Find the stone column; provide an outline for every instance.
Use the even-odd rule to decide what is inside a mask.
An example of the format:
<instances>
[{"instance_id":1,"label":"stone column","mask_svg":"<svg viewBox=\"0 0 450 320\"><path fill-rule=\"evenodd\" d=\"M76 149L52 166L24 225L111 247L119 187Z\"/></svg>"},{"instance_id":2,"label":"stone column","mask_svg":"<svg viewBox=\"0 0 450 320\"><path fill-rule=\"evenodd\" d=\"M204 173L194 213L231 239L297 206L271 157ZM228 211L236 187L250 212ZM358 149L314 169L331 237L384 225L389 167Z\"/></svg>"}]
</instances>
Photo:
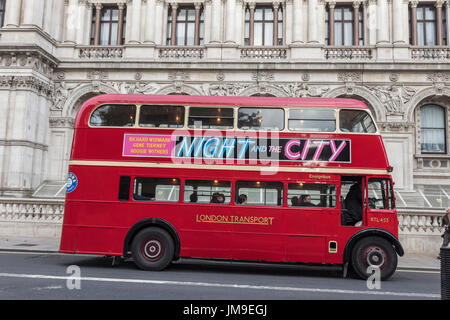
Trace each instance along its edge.
<instances>
[{"instance_id":1,"label":"stone column","mask_svg":"<svg viewBox=\"0 0 450 320\"><path fill-rule=\"evenodd\" d=\"M318 43L318 31L317 33L318 27L318 15L319 5L318 0L308 0L308 43Z\"/></svg>"},{"instance_id":2,"label":"stone column","mask_svg":"<svg viewBox=\"0 0 450 320\"><path fill-rule=\"evenodd\" d=\"M436 30L437 34L436 36L437 38L436 45L441 46L443 45L443 25L442 12L443 0L439 0L435 3L436 11L436 24L437 22Z\"/></svg>"},{"instance_id":3,"label":"stone column","mask_svg":"<svg viewBox=\"0 0 450 320\"><path fill-rule=\"evenodd\" d=\"M253 3L249 3L250 18L249 27L249 46L253 46L254 44L254 13L256 5L253 1Z\"/></svg>"},{"instance_id":4,"label":"stone column","mask_svg":"<svg viewBox=\"0 0 450 320\"><path fill-rule=\"evenodd\" d=\"M89 16L88 11L88 5L86 2L82 2L78 4L78 17L76 29L76 42L79 44L85 44L84 41L86 34L90 32L90 29L85 30L86 22L85 24L86 17L88 17Z\"/></svg>"},{"instance_id":5,"label":"stone column","mask_svg":"<svg viewBox=\"0 0 450 320\"><path fill-rule=\"evenodd\" d=\"M124 12L124 7L126 6L122 3L119 3L118 6L119 11L118 24L117 41L117 45L122 45L123 31Z\"/></svg>"},{"instance_id":6,"label":"stone column","mask_svg":"<svg viewBox=\"0 0 450 320\"><path fill-rule=\"evenodd\" d=\"M367 44L371 45L375 45L377 41L377 27L378 29L377 20L377 11L376 0L368 0L366 4L367 6L367 18L365 24L365 26L368 31L368 39Z\"/></svg>"},{"instance_id":7,"label":"stone column","mask_svg":"<svg viewBox=\"0 0 450 320\"><path fill-rule=\"evenodd\" d=\"M393 42L396 43L406 43L405 34L406 34L405 29L407 26L404 25L404 21L403 16L408 13L408 12L404 10L403 0L393 0L393 11L394 15L392 21L393 19Z\"/></svg>"},{"instance_id":8,"label":"stone column","mask_svg":"<svg viewBox=\"0 0 450 320\"><path fill-rule=\"evenodd\" d=\"M171 3L172 16L171 29L171 45L176 45L176 26L177 10L178 4L174 3Z\"/></svg>"},{"instance_id":9,"label":"stone column","mask_svg":"<svg viewBox=\"0 0 450 320\"><path fill-rule=\"evenodd\" d=\"M303 35L303 30L304 22L302 18L303 18L303 0L293 0L293 9L292 13L293 17L292 18L293 22L292 41L294 43L300 43L304 42Z\"/></svg>"},{"instance_id":10,"label":"stone column","mask_svg":"<svg viewBox=\"0 0 450 320\"><path fill-rule=\"evenodd\" d=\"M245 4L243 0L235 0L235 16L233 26L234 24L234 42L240 44L243 40L243 29L242 25L243 19L243 15L245 11Z\"/></svg>"},{"instance_id":11,"label":"stone column","mask_svg":"<svg viewBox=\"0 0 450 320\"><path fill-rule=\"evenodd\" d=\"M155 18L154 23L154 30L155 44L159 45L166 44L166 34L163 34L163 25L167 23L167 15L168 14L164 15L164 1L162 0L156 0Z\"/></svg>"},{"instance_id":12,"label":"stone column","mask_svg":"<svg viewBox=\"0 0 450 320\"><path fill-rule=\"evenodd\" d=\"M144 42L147 43L155 43L155 18L156 4L155 0L147 0L146 7L146 19L145 23Z\"/></svg>"},{"instance_id":13,"label":"stone column","mask_svg":"<svg viewBox=\"0 0 450 320\"><path fill-rule=\"evenodd\" d=\"M211 34L211 43L220 43L221 41L221 11L221 0L212 0L212 20L213 22L211 26L212 27Z\"/></svg>"},{"instance_id":14,"label":"stone column","mask_svg":"<svg viewBox=\"0 0 450 320\"><path fill-rule=\"evenodd\" d=\"M95 27L94 34L94 45L98 45L100 44L100 40L101 22L101 13L102 5L98 3L95 4L96 15L95 24L94 29Z\"/></svg>"},{"instance_id":15,"label":"stone column","mask_svg":"<svg viewBox=\"0 0 450 320\"><path fill-rule=\"evenodd\" d=\"M450 37L450 2L448 1L446 1L446 11L445 9L446 18L447 24L446 22L447 39L447 43L444 45L448 45Z\"/></svg>"},{"instance_id":16,"label":"stone column","mask_svg":"<svg viewBox=\"0 0 450 320\"><path fill-rule=\"evenodd\" d=\"M418 0L414 0L412 1L411 2L411 44L413 45L417 45L418 41L417 34L417 10Z\"/></svg>"},{"instance_id":17,"label":"stone column","mask_svg":"<svg viewBox=\"0 0 450 320\"><path fill-rule=\"evenodd\" d=\"M388 5L387 0L378 0L377 13L377 44L382 43L389 43L389 23L388 18L389 14L388 9Z\"/></svg>"},{"instance_id":18,"label":"stone column","mask_svg":"<svg viewBox=\"0 0 450 320\"><path fill-rule=\"evenodd\" d=\"M42 0L28 0L24 2L23 11L23 24L26 25L33 25L42 28L43 21L44 1Z\"/></svg>"},{"instance_id":19,"label":"stone column","mask_svg":"<svg viewBox=\"0 0 450 320\"><path fill-rule=\"evenodd\" d=\"M65 14L64 1L59 1L57 0L53 2L53 14L52 12L53 19L51 22L51 33L56 40L59 41L63 41L63 31L65 27L64 26L64 16Z\"/></svg>"},{"instance_id":20,"label":"stone column","mask_svg":"<svg viewBox=\"0 0 450 320\"><path fill-rule=\"evenodd\" d=\"M195 4L194 2L195 12L195 30L194 34L195 36L194 41L194 45L198 46L200 43L200 17L202 4L198 2L196 2Z\"/></svg>"},{"instance_id":21,"label":"stone column","mask_svg":"<svg viewBox=\"0 0 450 320\"><path fill-rule=\"evenodd\" d=\"M360 2L358 1L354 1L356 2L353 2L354 15L353 28L353 45L355 46L359 46L359 36L360 38L359 29L359 12Z\"/></svg>"},{"instance_id":22,"label":"stone column","mask_svg":"<svg viewBox=\"0 0 450 320\"><path fill-rule=\"evenodd\" d=\"M328 19L328 30L329 46L334 46L335 44L335 39L334 20L334 11L336 3L335 1L331 1L329 2L328 3L329 10Z\"/></svg>"},{"instance_id":23,"label":"stone column","mask_svg":"<svg viewBox=\"0 0 450 320\"><path fill-rule=\"evenodd\" d=\"M21 12L22 0L8 0L6 1L5 14L5 21L4 26L7 27L18 27L20 24L20 16Z\"/></svg>"},{"instance_id":24,"label":"stone column","mask_svg":"<svg viewBox=\"0 0 450 320\"><path fill-rule=\"evenodd\" d=\"M132 21L128 21L126 22L131 24L131 33L129 43L140 43L141 18L141 14L142 0L133 0L131 10L132 8Z\"/></svg>"},{"instance_id":25,"label":"stone column","mask_svg":"<svg viewBox=\"0 0 450 320\"><path fill-rule=\"evenodd\" d=\"M65 42L74 43L76 42L76 30L78 23L78 0L69 0L66 6L66 10L65 35ZM100 13L99 12L97 15L98 19L100 15ZM98 34L96 31L96 36L99 35L99 31Z\"/></svg>"},{"instance_id":26,"label":"stone column","mask_svg":"<svg viewBox=\"0 0 450 320\"><path fill-rule=\"evenodd\" d=\"M236 1L234 0L227 0L226 5L226 27L225 42L230 43L235 43L235 39L234 35L235 25L236 11Z\"/></svg>"},{"instance_id":27,"label":"stone column","mask_svg":"<svg viewBox=\"0 0 450 320\"><path fill-rule=\"evenodd\" d=\"M274 2L273 5L274 16L274 20L273 39L273 45L276 46L278 45L278 12L280 4L279 2Z\"/></svg>"}]
</instances>

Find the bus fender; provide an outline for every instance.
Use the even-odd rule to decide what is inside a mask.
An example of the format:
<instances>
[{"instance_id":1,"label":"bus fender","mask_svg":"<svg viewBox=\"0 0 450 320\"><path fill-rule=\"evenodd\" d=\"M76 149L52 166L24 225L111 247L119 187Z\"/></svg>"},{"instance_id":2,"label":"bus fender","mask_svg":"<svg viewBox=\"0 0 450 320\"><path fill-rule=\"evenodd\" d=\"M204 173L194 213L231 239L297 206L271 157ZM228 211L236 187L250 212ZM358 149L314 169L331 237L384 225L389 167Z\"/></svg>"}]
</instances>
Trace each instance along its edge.
<instances>
[{"instance_id":1,"label":"bus fender","mask_svg":"<svg viewBox=\"0 0 450 320\"><path fill-rule=\"evenodd\" d=\"M125 238L124 242L123 257L129 257L130 255L129 250L134 237L139 231L147 227L154 226L160 227L168 232L172 237L174 241L175 248L174 259L175 260L179 258L180 248L180 239L178 234L175 228L168 222L160 218L156 218L147 218L140 221L133 225L128 231Z\"/></svg>"},{"instance_id":2,"label":"bus fender","mask_svg":"<svg viewBox=\"0 0 450 320\"><path fill-rule=\"evenodd\" d=\"M395 250L399 256L404 256L404 250L399 240L391 233L387 231L382 229L373 228L369 228L360 231L354 234L347 242L346 246L344 250L343 259L343 264L346 265L350 262L351 254L354 245L355 245L359 239L369 236L377 236L383 238L388 241L394 246Z\"/></svg>"}]
</instances>

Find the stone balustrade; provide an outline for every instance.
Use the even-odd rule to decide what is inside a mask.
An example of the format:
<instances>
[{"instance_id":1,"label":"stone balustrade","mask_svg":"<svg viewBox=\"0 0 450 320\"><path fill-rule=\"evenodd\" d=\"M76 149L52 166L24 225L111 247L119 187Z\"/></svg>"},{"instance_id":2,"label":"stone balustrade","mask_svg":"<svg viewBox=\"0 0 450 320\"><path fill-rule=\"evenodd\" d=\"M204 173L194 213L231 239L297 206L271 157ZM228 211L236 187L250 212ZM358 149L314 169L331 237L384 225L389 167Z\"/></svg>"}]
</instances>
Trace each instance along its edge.
<instances>
[{"instance_id":1,"label":"stone balustrade","mask_svg":"<svg viewBox=\"0 0 450 320\"><path fill-rule=\"evenodd\" d=\"M328 60L369 60L373 59L373 49L369 47L348 46L350 47L325 47L323 50L325 59Z\"/></svg>"},{"instance_id":2,"label":"stone balustrade","mask_svg":"<svg viewBox=\"0 0 450 320\"><path fill-rule=\"evenodd\" d=\"M202 59L204 56L204 48L199 46L166 46L164 47L159 47L159 58L174 59L183 59L187 58L198 59Z\"/></svg>"},{"instance_id":3,"label":"stone balustrade","mask_svg":"<svg viewBox=\"0 0 450 320\"><path fill-rule=\"evenodd\" d=\"M56 237L60 236L60 231L63 219L64 205L64 200L25 199L18 199L0 198L0 235L8 235L50 237Z\"/></svg>"},{"instance_id":4,"label":"stone balustrade","mask_svg":"<svg viewBox=\"0 0 450 320\"><path fill-rule=\"evenodd\" d=\"M78 47L79 53L79 58L84 59L119 59L123 58L124 54L124 46L84 46L82 47Z\"/></svg>"},{"instance_id":5,"label":"stone balustrade","mask_svg":"<svg viewBox=\"0 0 450 320\"><path fill-rule=\"evenodd\" d=\"M441 61L446 61L450 60L450 47L440 46L424 46L422 47L413 47L410 49L411 53L411 58L414 60L436 61L443 60Z\"/></svg>"},{"instance_id":6,"label":"stone balustrade","mask_svg":"<svg viewBox=\"0 0 450 320\"><path fill-rule=\"evenodd\" d=\"M240 57L243 59L287 59L287 47L244 47L240 49Z\"/></svg>"}]
</instances>

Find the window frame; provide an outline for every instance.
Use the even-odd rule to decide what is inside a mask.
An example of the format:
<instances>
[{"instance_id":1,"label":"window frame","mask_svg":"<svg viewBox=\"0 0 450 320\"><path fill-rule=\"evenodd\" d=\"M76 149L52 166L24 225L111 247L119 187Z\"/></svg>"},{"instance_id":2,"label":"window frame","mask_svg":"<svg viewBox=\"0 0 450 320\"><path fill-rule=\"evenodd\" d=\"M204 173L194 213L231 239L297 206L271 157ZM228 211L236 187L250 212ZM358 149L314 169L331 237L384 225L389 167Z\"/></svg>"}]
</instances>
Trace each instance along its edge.
<instances>
[{"instance_id":1,"label":"window frame","mask_svg":"<svg viewBox=\"0 0 450 320\"><path fill-rule=\"evenodd\" d=\"M132 183L130 183L131 187L131 198L130 196L131 201L139 203L160 203L168 204L172 203L174 204L181 203L179 202L182 201L183 192L182 194L183 187L183 183L182 179L178 178L172 178L149 176L132 176ZM175 181L179 183L178 184L174 184L174 186L178 186L178 199L173 201L167 200L165 201L156 199L156 185L155 188L155 198L154 200L148 199L135 199L135 195L139 195L138 194L135 189L137 186L137 180L139 179L151 179L172 180L177 180Z\"/></svg>"},{"instance_id":2,"label":"window frame","mask_svg":"<svg viewBox=\"0 0 450 320\"><path fill-rule=\"evenodd\" d=\"M429 155L446 155L448 152L448 129L448 124L446 120L448 116L448 109L438 104L429 103L421 105L417 108L419 117L420 117L420 124L418 128L420 133L419 138L419 146L420 154ZM422 141L424 129L427 130L436 130L438 129L443 131L444 141L444 148L443 152L429 151L423 151L422 146ZM443 115L442 120L443 124L443 128L424 128L422 125L423 122L422 117L422 110L424 107L428 107L429 106L437 106L442 109Z\"/></svg>"},{"instance_id":3,"label":"window frame","mask_svg":"<svg viewBox=\"0 0 450 320\"><path fill-rule=\"evenodd\" d=\"M194 10L194 15L196 11L195 5L191 4L184 4L180 3L176 10L176 15L177 16L173 17L173 10L169 7L167 14L167 24L166 41L166 45L171 45L173 36L175 38L174 43L175 46L192 46L203 45L204 41L204 25L205 21L204 14L204 7L202 4L199 9L198 22L196 15L193 21L188 19L188 10ZM188 34L188 30L187 26L190 22L194 24L194 32L193 36L194 40L193 44L187 44ZM184 24L185 28L184 30L183 43L178 43L177 32L178 29L181 24ZM178 17L181 10L186 10L186 18L183 20L179 20ZM176 34L172 35L172 24L175 17L175 33ZM196 42L197 37L199 42L197 45ZM196 25L198 25L198 29L197 31ZM198 33L197 35L196 30Z\"/></svg>"},{"instance_id":4,"label":"window frame","mask_svg":"<svg viewBox=\"0 0 450 320\"><path fill-rule=\"evenodd\" d=\"M110 4L106 4L101 6L100 12L99 25L100 23L98 38L99 43L97 44L100 46L116 46L123 45L125 42L127 9L124 5L123 12L122 21L120 21L120 9L118 5ZM96 32L97 10L94 5L92 13L91 35L90 40L90 45L95 45ZM109 35L108 40L106 44L101 44L102 38L102 25L107 24L109 25ZM110 20L103 20L104 13L108 10L110 11ZM118 42L118 33L120 29L120 22L122 25L122 32L120 44ZM113 24L117 24L117 28L114 36L112 33L112 28ZM117 9L117 21L113 19L113 11Z\"/></svg>"}]
</instances>

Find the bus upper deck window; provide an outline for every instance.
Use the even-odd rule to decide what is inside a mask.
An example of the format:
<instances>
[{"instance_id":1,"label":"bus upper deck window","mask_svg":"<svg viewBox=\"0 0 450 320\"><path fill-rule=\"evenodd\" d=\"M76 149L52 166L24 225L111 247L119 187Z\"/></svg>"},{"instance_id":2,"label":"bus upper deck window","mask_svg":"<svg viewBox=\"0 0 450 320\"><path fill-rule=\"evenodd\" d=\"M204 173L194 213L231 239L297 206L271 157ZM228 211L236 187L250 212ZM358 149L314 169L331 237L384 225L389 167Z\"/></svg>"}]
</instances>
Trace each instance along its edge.
<instances>
[{"instance_id":1,"label":"bus upper deck window","mask_svg":"<svg viewBox=\"0 0 450 320\"><path fill-rule=\"evenodd\" d=\"M104 126L111 127L130 127L135 124L136 110L136 105L115 105L109 104L107 105L103 105L94 110L90 118L90 125L98 127Z\"/></svg>"},{"instance_id":2,"label":"bus upper deck window","mask_svg":"<svg viewBox=\"0 0 450 320\"><path fill-rule=\"evenodd\" d=\"M217 107L213 108L209 108L191 107L189 110L189 117L188 124L189 128L218 129L232 129L234 122L234 110L231 108L223 108Z\"/></svg>"},{"instance_id":3,"label":"bus upper deck window","mask_svg":"<svg viewBox=\"0 0 450 320\"><path fill-rule=\"evenodd\" d=\"M336 116L334 110L323 110L301 109L289 109L289 130L297 131L316 132L334 132L336 129Z\"/></svg>"},{"instance_id":4,"label":"bus upper deck window","mask_svg":"<svg viewBox=\"0 0 450 320\"><path fill-rule=\"evenodd\" d=\"M142 105L140 109L139 120L139 126L145 127L162 128L182 128L184 125L184 117L185 111L184 106L162 106Z\"/></svg>"},{"instance_id":5,"label":"bus upper deck window","mask_svg":"<svg viewBox=\"0 0 450 320\"><path fill-rule=\"evenodd\" d=\"M240 129L247 130L251 129L256 130L260 129L271 130L284 130L284 110L279 108L239 108L238 117L238 128Z\"/></svg>"},{"instance_id":6,"label":"bus upper deck window","mask_svg":"<svg viewBox=\"0 0 450 320\"><path fill-rule=\"evenodd\" d=\"M368 113L362 110L341 110L339 118L340 122L340 129L342 132L363 133L375 133L376 129L375 125L372 119Z\"/></svg>"}]
</instances>

